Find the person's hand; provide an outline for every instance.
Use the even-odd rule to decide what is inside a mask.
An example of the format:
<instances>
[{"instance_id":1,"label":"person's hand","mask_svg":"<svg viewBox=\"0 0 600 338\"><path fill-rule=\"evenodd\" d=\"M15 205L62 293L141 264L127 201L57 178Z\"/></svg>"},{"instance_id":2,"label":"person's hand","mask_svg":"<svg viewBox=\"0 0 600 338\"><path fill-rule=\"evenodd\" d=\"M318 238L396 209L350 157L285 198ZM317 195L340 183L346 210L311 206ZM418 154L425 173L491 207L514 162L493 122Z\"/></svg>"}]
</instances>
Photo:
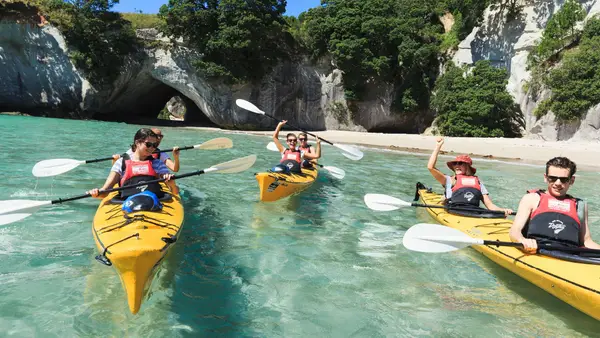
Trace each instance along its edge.
<instances>
[{"instance_id":1,"label":"person's hand","mask_svg":"<svg viewBox=\"0 0 600 338\"><path fill-rule=\"evenodd\" d=\"M528 253L533 254L535 254L536 253L538 248L537 243L538 242L534 239L533 239L524 238L519 241L524 246L523 250Z\"/></svg>"},{"instance_id":2,"label":"person's hand","mask_svg":"<svg viewBox=\"0 0 600 338\"><path fill-rule=\"evenodd\" d=\"M503 212L504 210L505 216L506 217L511 216L509 215L513 213L513 210L512 209L506 208L507 209L502 209Z\"/></svg>"},{"instance_id":3,"label":"person's hand","mask_svg":"<svg viewBox=\"0 0 600 338\"><path fill-rule=\"evenodd\" d=\"M162 178L166 180L164 181L170 181L171 179L174 175L175 174L169 173L165 174L164 175L163 173Z\"/></svg>"},{"instance_id":4,"label":"person's hand","mask_svg":"<svg viewBox=\"0 0 600 338\"><path fill-rule=\"evenodd\" d=\"M279 122L279 125L282 126L286 124L287 122L287 120L281 120L283 121Z\"/></svg>"},{"instance_id":5,"label":"person's hand","mask_svg":"<svg viewBox=\"0 0 600 338\"><path fill-rule=\"evenodd\" d=\"M115 160L117 160L121 157L120 154L116 154L112 155L113 160L117 161Z\"/></svg>"},{"instance_id":6,"label":"person's hand","mask_svg":"<svg viewBox=\"0 0 600 338\"><path fill-rule=\"evenodd\" d=\"M98 197L99 193L99 189L97 188L93 188L95 189L92 189L86 192L88 194L95 198Z\"/></svg>"},{"instance_id":7,"label":"person's hand","mask_svg":"<svg viewBox=\"0 0 600 338\"><path fill-rule=\"evenodd\" d=\"M180 152L179 148L177 145L175 148L174 146L172 152L174 156L179 156Z\"/></svg>"},{"instance_id":8,"label":"person's hand","mask_svg":"<svg viewBox=\"0 0 600 338\"><path fill-rule=\"evenodd\" d=\"M319 144L321 143L321 141L319 137L317 136L315 136L316 140L316 143Z\"/></svg>"},{"instance_id":9,"label":"person's hand","mask_svg":"<svg viewBox=\"0 0 600 338\"><path fill-rule=\"evenodd\" d=\"M444 143L444 138L442 137L438 137L436 140L436 147L441 148Z\"/></svg>"}]
</instances>

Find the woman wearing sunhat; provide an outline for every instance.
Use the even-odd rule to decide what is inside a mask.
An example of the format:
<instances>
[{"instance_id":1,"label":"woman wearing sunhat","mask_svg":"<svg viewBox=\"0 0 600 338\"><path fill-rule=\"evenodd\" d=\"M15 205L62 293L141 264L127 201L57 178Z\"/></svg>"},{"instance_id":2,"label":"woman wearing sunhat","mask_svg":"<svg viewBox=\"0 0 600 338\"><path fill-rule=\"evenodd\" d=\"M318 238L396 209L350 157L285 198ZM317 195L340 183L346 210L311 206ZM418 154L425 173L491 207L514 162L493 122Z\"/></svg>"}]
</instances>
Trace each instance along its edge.
<instances>
[{"instance_id":1,"label":"woman wearing sunhat","mask_svg":"<svg viewBox=\"0 0 600 338\"><path fill-rule=\"evenodd\" d=\"M437 140L436 146L428 162L428 168L433 177L441 184L445 187L445 195L447 203L453 206L474 207L479 208L481 202L490 210L503 211L507 216L514 211L510 209L504 209L495 205L490 198L487 190L479 178L475 176L476 170L472 165L472 159L467 155L459 155L453 160L447 162L447 166L454 172L454 176L445 175L435 167L439 153L444 142L444 138L440 137Z\"/></svg>"}]
</instances>

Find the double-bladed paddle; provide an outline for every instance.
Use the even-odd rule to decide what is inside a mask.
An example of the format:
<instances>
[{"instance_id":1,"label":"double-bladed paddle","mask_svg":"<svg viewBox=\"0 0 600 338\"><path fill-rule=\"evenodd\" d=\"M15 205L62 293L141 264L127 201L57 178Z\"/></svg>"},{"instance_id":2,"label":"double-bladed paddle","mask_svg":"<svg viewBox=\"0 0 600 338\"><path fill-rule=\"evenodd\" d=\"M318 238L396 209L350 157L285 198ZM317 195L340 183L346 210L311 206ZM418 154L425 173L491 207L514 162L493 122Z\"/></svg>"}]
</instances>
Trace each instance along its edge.
<instances>
[{"instance_id":1,"label":"double-bladed paddle","mask_svg":"<svg viewBox=\"0 0 600 338\"><path fill-rule=\"evenodd\" d=\"M60 159L50 159L41 161L35 164L32 170L33 175L37 177L45 177L58 175L70 171L83 164L112 160L113 156L109 157L90 160ZM188 146L180 148L179 150L199 149L206 150L212 150L232 148L233 144L229 138L215 138L198 145ZM171 152L172 148L168 150L162 150L159 152Z\"/></svg>"},{"instance_id":2,"label":"double-bladed paddle","mask_svg":"<svg viewBox=\"0 0 600 338\"><path fill-rule=\"evenodd\" d=\"M10 200L0 201L0 225L3 225L18 221L27 217L34 213L38 209L43 206L62 203L75 200L91 197L88 193L82 195L66 198L61 198L53 200L44 201L28 200ZM236 173L244 171L251 167L256 162L256 155L251 155L215 165L208 168L184 174L173 176L172 179L177 179L214 172L227 173ZM99 193L119 191L125 189L164 181L166 179L157 179L137 184L103 190Z\"/></svg>"},{"instance_id":3,"label":"double-bladed paddle","mask_svg":"<svg viewBox=\"0 0 600 338\"><path fill-rule=\"evenodd\" d=\"M523 247L522 243L478 239L471 237L459 230L438 224L420 223L408 229L404 235L403 240L403 244L407 249L420 252L435 253L448 252L458 250L473 245L507 246L512 247ZM559 244L545 243L538 242L538 250L542 249L556 251L575 253L583 253L600 255L600 250L585 248L566 247Z\"/></svg>"},{"instance_id":4,"label":"double-bladed paddle","mask_svg":"<svg viewBox=\"0 0 600 338\"><path fill-rule=\"evenodd\" d=\"M498 214L500 217L505 215L504 211L494 210L479 209L477 208L461 207L442 205L436 205L424 204L413 202L407 202L389 195L368 193L364 195L364 202L370 209L378 211L390 211L410 207L442 208L449 210L477 212L483 212L487 214ZM512 211L511 215L515 215L516 213Z\"/></svg>"},{"instance_id":5,"label":"double-bladed paddle","mask_svg":"<svg viewBox=\"0 0 600 338\"><path fill-rule=\"evenodd\" d=\"M330 166L325 166L318 163L310 162L314 165L315 164L322 168L326 170L334 177L341 180L345 177L345 171L342 169L336 167ZM268 146L267 144L267 149L273 151L279 152L279 150L274 142L269 142Z\"/></svg>"},{"instance_id":6,"label":"double-bladed paddle","mask_svg":"<svg viewBox=\"0 0 600 338\"><path fill-rule=\"evenodd\" d=\"M333 143L322 138L319 138L323 141L341 150L343 155L348 158L352 160L360 160L364 155L360 150L355 147L347 145ZM236 105L244 109L257 114L266 116L276 121L280 122L282 121L268 114L261 110L253 104L245 100L237 99L236 101ZM295 126L288 124L292 128L299 130L309 135L316 137L317 135L314 134Z\"/></svg>"}]
</instances>

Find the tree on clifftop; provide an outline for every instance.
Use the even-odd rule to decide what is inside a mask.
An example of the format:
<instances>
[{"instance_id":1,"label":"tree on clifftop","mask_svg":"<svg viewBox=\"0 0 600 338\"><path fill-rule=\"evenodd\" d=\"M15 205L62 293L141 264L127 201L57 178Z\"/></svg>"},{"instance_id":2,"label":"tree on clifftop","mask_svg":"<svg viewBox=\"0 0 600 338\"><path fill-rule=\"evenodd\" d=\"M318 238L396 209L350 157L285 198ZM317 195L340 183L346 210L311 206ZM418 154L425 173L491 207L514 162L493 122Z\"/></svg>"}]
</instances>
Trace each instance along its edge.
<instances>
[{"instance_id":1,"label":"tree on clifftop","mask_svg":"<svg viewBox=\"0 0 600 338\"><path fill-rule=\"evenodd\" d=\"M304 34L307 38L306 45L314 57L331 55L336 66L344 72L344 84L348 98L361 99L367 83L378 81L395 85L396 95L394 106L398 112L413 111L427 108L431 88L437 75L439 37L443 32L443 28L437 16L434 3L425 1L391 0L321 0L321 6L307 11L302 15Z\"/></svg>"},{"instance_id":2,"label":"tree on clifftop","mask_svg":"<svg viewBox=\"0 0 600 338\"><path fill-rule=\"evenodd\" d=\"M286 58L289 52L289 42L286 38L285 21L283 16L286 6L286 0L212 0L208 1L188 0L169 0L168 4L161 7L159 14L167 23L161 28L163 33L174 38L183 37L186 42L195 47L204 56L197 63L198 69L208 76L225 77L232 82L258 80L282 59Z\"/></svg>"}]
</instances>

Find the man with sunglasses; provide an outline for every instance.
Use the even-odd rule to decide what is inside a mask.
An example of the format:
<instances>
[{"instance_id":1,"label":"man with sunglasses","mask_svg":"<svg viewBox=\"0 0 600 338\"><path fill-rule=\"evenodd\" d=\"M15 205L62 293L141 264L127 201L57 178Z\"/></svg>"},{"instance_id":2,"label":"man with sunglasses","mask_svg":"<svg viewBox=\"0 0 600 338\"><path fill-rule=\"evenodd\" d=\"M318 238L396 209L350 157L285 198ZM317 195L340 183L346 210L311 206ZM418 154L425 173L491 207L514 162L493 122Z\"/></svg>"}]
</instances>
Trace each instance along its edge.
<instances>
[{"instance_id":1,"label":"man with sunglasses","mask_svg":"<svg viewBox=\"0 0 600 338\"><path fill-rule=\"evenodd\" d=\"M174 159L174 161L170 158L168 154L164 152L160 152L159 146L164 136L161 130L157 128L151 128L151 131L155 134L158 141L156 149L154 153L152 154L153 158L158 159L168 167L171 171L175 172L179 172L180 162L179 158L180 152L179 147L174 147L172 151ZM122 156L116 153L113 157L113 161L117 160ZM131 149L128 149L126 153L131 156L132 154Z\"/></svg>"},{"instance_id":2,"label":"man with sunglasses","mask_svg":"<svg viewBox=\"0 0 600 338\"><path fill-rule=\"evenodd\" d=\"M320 140L317 136L317 145L315 154L305 152L297 148L297 136L293 133L288 133L286 137L287 148L282 145L278 138L280 130L287 122L287 120L282 120L277 126L273 136L273 140L282 155L282 158L279 164L271 169L276 172L286 172L301 173L301 164L303 160L312 160L320 158L321 150Z\"/></svg>"},{"instance_id":3,"label":"man with sunglasses","mask_svg":"<svg viewBox=\"0 0 600 338\"><path fill-rule=\"evenodd\" d=\"M588 224L588 215L587 204L582 200L566 194L575 181L576 164L565 157L554 157L546 163L546 172L543 177L547 185L547 190L536 189L530 190L521 200L512 226L509 234L512 241L522 243L527 253L536 253L538 246L538 242L554 242L569 246L600 249L599 245L592 240Z\"/></svg>"}]
</instances>

